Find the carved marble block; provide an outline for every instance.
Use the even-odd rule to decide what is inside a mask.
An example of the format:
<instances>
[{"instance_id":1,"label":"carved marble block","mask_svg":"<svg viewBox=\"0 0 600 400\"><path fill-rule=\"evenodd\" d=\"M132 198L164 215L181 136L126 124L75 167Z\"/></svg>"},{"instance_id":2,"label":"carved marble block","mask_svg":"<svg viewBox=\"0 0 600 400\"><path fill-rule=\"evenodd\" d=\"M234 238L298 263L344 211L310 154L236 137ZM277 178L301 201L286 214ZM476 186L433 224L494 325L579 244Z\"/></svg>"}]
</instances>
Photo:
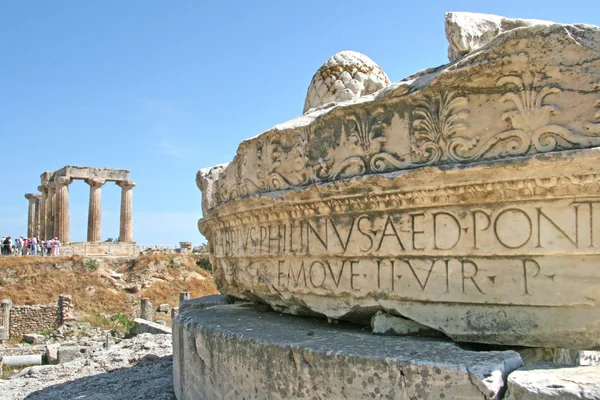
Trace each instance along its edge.
<instances>
[{"instance_id":1,"label":"carved marble block","mask_svg":"<svg viewBox=\"0 0 600 400\"><path fill-rule=\"evenodd\" d=\"M587 25L567 25L530 21L512 26L504 20L498 35L477 43L453 63L421 72L371 94L320 107L242 143L232 163L199 171L196 182L203 192L203 215L198 227L208 240L217 285L222 293L267 303L281 312L364 322L381 309L439 330L458 341L568 348L600 347L600 148L600 50L600 28ZM456 23L470 18L448 15Z\"/></svg>"}]
</instances>

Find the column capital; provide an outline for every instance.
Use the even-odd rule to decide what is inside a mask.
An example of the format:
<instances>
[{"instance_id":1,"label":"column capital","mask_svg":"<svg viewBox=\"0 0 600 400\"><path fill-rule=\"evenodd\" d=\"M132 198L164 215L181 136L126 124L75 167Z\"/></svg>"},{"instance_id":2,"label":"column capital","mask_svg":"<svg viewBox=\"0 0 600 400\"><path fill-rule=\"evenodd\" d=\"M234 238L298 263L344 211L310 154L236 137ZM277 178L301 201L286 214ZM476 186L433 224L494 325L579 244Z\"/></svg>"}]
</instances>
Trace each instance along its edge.
<instances>
[{"instance_id":1,"label":"column capital","mask_svg":"<svg viewBox=\"0 0 600 400\"><path fill-rule=\"evenodd\" d=\"M89 178L84 181L92 187L99 187L103 186L106 182L106 180L98 178Z\"/></svg>"},{"instance_id":2,"label":"column capital","mask_svg":"<svg viewBox=\"0 0 600 400\"><path fill-rule=\"evenodd\" d=\"M47 190L54 190L56 187L56 183L54 182L48 182L48 183L43 186L45 186Z\"/></svg>"},{"instance_id":3,"label":"column capital","mask_svg":"<svg viewBox=\"0 0 600 400\"><path fill-rule=\"evenodd\" d=\"M58 185L67 185L71 184L73 180L72 179L67 177L62 176L60 177L55 178L55 183Z\"/></svg>"},{"instance_id":4,"label":"column capital","mask_svg":"<svg viewBox=\"0 0 600 400\"><path fill-rule=\"evenodd\" d=\"M41 194L31 193L27 193L26 195L25 193L25 198L29 200L30 201L34 200L41 197Z\"/></svg>"},{"instance_id":5,"label":"column capital","mask_svg":"<svg viewBox=\"0 0 600 400\"><path fill-rule=\"evenodd\" d=\"M42 185L38 186L38 191L39 191L43 194L47 194L48 190L47 184Z\"/></svg>"},{"instance_id":6,"label":"column capital","mask_svg":"<svg viewBox=\"0 0 600 400\"><path fill-rule=\"evenodd\" d=\"M126 180L122 181L115 181L116 185L120 186L124 190L133 188L137 184L133 181Z\"/></svg>"}]
</instances>

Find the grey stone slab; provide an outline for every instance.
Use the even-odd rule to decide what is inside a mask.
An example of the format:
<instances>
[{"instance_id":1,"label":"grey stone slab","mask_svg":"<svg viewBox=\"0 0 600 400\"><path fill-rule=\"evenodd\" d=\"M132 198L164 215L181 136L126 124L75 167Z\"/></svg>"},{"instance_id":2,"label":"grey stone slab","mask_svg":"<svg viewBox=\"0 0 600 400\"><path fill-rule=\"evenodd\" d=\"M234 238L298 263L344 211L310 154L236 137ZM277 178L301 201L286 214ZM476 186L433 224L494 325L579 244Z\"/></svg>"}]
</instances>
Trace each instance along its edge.
<instances>
[{"instance_id":1,"label":"grey stone slab","mask_svg":"<svg viewBox=\"0 0 600 400\"><path fill-rule=\"evenodd\" d=\"M172 332L171 328L165 326L161 324L149 321L139 318L135 318L134 321L135 324L131 332L135 335L146 333L157 334L171 334Z\"/></svg>"},{"instance_id":2,"label":"grey stone slab","mask_svg":"<svg viewBox=\"0 0 600 400\"><path fill-rule=\"evenodd\" d=\"M525 367L511 373L508 378L508 391L505 397L506 400L551 400L560 399L595 400L600 399L600 366L565 366L549 364L539 364Z\"/></svg>"},{"instance_id":3,"label":"grey stone slab","mask_svg":"<svg viewBox=\"0 0 600 400\"><path fill-rule=\"evenodd\" d=\"M399 399L500 399L505 389L505 378L513 370L522 365L521 357L514 351L478 352L463 350L454 343L440 339L381 336L372 336L368 328L352 324L330 324L320 319L297 317L255 309L251 306L240 304L182 311L174 324L174 381L178 400L194 399L241 398L252 399L315 398L344 399L380 398Z\"/></svg>"},{"instance_id":4,"label":"grey stone slab","mask_svg":"<svg viewBox=\"0 0 600 400\"><path fill-rule=\"evenodd\" d=\"M213 306L218 305L225 305L230 303L230 302L227 296L220 294L214 294L216 295L203 296L203 297L186 300L181 302L179 308L180 313L187 310L194 309L202 309Z\"/></svg>"},{"instance_id":5,"label":"grey stone slab","mask_svg":"<svg viewBox=\"0 0 600 400\"><path fill-rule=\"evenodd\" d=\"M396 316L380 311L379 311L371 318L371 328L373 334L384 335L409 336L443 336L443 333L405 318Z\"/></svg>"},{"instance_id":6,"label":"grey stone slab","mask_svg":"<svg viewBox=\"0 0 600 400\"><path fill-rule=\"evenodd\" d=\"M79 346L63 346L58 349L57 355L59 364L66 363L84 356L85 349Z\"/></svg>"}]
</instances>

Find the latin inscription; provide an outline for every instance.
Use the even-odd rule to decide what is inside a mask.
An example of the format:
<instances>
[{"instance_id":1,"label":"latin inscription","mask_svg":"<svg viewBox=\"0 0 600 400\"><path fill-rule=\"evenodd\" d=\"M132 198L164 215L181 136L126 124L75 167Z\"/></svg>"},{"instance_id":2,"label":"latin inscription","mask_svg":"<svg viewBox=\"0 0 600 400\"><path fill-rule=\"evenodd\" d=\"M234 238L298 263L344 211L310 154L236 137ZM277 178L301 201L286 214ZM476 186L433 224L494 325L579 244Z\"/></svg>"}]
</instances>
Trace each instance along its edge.
<instances>
[{"instance_id":1,"label":"latin inscription","mask_svg":"<svg viewBox=\"0 0 600 400\"><path fill-rule=\"evenodd\" d=\"M231 276L246 274L257 285L262 282L280 292L305 293L328 296L350 293L357 297L385 297L420 301L467 302L496 304L553 305L591 304L597 296L596 268L600 263L600 201L577 201L558 200L493 206L454 206L443 208L434 207L397 211L339 215L259 225L249 225L219 230L212 236L213 253L220 269ZM577 290L572 290L576 281Z\"/></svg>"},{"instance_id":2,"label":"latin inscription","mask_svg":"<svg viewBox=\"0 0 600 400\"><path fill-rule=\"evenodd\" d=\"M324 217L278 223L222 229L215 232L212 239L215 257L238 257L278 255L390 255L481 254L510 255L515 254L585 253L597 252L600 246L599 201L560 201L501 207L449 207L445 209L432 209Z\"/></svg>"},{"instance_id":3,"label":"latin inscription","mask_svg":"<svg viewBox=\"0 0 600 400\"><path fill-rule=\"evenodd\" d=\"M435 300L451 302L474 302L500 304L534 304L557 305L591 304L592 300L586 293L588 289L594 291L598 283L594 277L600 256L581 256L574 260L567 256L558 257L454 258L447 257L431 258L390 257L382 258L278 258L256 261L245 259L219 260L219 267L224 271L232 273L247 273L253 276L256 284L267 283L279 292L311 293L329 296L344 293L351 293L357 297L374 295L413 300ZM581 282L576 291L572 286L574 281Z\"/></svg>"}]
</instances>

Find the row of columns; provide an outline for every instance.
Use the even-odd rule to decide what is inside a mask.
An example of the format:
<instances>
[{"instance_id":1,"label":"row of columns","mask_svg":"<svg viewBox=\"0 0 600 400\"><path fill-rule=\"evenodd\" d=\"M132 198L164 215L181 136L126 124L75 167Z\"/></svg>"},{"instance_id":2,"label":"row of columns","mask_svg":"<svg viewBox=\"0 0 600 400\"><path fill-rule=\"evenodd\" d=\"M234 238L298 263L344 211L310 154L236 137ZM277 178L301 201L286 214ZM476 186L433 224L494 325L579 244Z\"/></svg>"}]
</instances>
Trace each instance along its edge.
<instances>
[{"instance_id":1,"label":"row of columns","mask_svg":"<svg viewBox=\"0 0 600 400\"><path fill-rule=\"evenodd\" d=\"M27 233L28 237L38 235L42 238L58 237L61 242L66 243L70 242L70 229L69 196L68 186L73 180L67 177L58 177L54 180L37 188L42 194L26 194L25 196L29 201L28 224ZM101 188L106 183L105 179L92 178L84 180L90 187L87 242L101 242ZM122 188L121 199L119 241L124 242L133 242L132 189L136 183L132 181L117 181L116 184Z\"/></svg>"}]
</instances>

